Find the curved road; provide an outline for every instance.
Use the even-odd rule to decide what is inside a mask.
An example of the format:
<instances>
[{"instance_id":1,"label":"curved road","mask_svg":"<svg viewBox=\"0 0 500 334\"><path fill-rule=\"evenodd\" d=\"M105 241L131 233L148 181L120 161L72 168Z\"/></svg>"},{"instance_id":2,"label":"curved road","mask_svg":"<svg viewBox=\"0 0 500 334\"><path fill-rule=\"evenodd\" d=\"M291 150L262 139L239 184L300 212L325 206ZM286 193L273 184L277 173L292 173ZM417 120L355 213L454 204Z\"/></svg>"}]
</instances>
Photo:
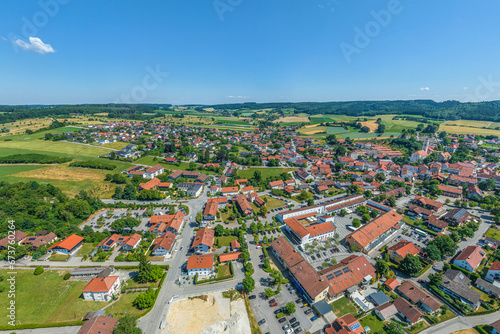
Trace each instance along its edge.
<instances>
[{"instance_id":1,"label":"curved road","mask_svg":"<svg viewBox=\"0 0 500 334\"><path fill-rule=\"evenodd\" d=\"M500 311L485 315L465 317L460 317L454 318L439 324L433 326L419 333L421 334L447 334L452 332L469 328L479 325L491 324L491 323L500 319Z\"/></svg>"}]
</instances>

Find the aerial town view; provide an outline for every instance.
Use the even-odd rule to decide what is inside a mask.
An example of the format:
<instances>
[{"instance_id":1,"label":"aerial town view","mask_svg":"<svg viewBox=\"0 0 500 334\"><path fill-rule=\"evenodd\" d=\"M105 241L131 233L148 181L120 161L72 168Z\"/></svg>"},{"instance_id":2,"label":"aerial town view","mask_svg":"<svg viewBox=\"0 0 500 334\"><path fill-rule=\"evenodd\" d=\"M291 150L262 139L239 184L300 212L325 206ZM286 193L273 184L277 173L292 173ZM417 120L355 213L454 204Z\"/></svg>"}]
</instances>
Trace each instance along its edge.
<instances>
[{"instance_id":1,"label":"aerial town view","mask_svg":"<svg viewBox=\"0 0 500 334\"><path fill-rule=\"evenodd\" d=\"M32 0L0 3L0 279L0 333L11 334L443 334L500 334L500 74L498 68L499 3L487 0L481 6L469 1L397 1L364 2L319 0L263 3L239 0L191 1L104 1Z\"/></svg>"}]
</instances>

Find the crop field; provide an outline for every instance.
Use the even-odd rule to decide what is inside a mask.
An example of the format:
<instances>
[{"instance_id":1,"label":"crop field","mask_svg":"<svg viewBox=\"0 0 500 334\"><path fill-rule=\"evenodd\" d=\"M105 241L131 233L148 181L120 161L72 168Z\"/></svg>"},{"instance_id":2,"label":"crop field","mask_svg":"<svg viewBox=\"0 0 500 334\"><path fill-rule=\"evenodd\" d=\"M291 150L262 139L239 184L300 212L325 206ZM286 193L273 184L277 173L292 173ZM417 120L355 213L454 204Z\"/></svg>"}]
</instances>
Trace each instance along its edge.
<instances>
[{"instance_id":1,"label":"crop field","mask_svg":"<svg viewBox=\"0 0 500 334\"><path fill-rule=\"evenodd\" d=\"M445 131L450 134L468 134L485 135L485 136L489 135L500 136L500 130L496 130L491 128L484 129L486 128L482 128L466 126L449 125L448 122L444 122L446 123L441 124L439 130L441 131Z\"/></svg>"},{"instance_id":2,"label":"crop field","mask_svg":"<svg viewBox=\"0 0 500 334\"><path fill-rule=\"evenodd\" d=\"M309 123L309 118L305 116L286 116L288 117L283 117L273 121L273 123Z\"/></svg>"},{"instance_id":3,"label":"crop field","mask_svg":"<svg viewBox=\"0 0 500 334\"><path fill-rule=\"evenodd\" d=\"M24 165L2 164L4 165L0 165L0 180L4 177L9 176L13 174L25 172L30 172L39 169L47 167L43 165Z\"/></svg>"},{"instance_id":4,"label":"crop field","mask_svg":"<svg viewBox=\"0 0 500 334\"><path fill-rule=\"evenodd\" d=\"M53 122L48 118L36 118L34 119L27 119L9 123L2 124L1 128L5 127L11 130L9 132L0 134L0 136L7 136L25 133L27 129L34 131L38 130L41 128L49 126Z\"/></svg>"},{"instance_id":5,"label":"crop field","mask_svg":"<svg viewBox=\"0 0 500 334\"><path fill-rule=\"evenodd\" d=\"M335 134L335 135L348 133L351 132L343 127L340 127L336 126L336 127L331 126L327 128L327 134Z\"/></svg>"},{"instance_id":6,"label":"crop field","mask_svg":"<svg viewBox=\"0 0 500 334\"><path fill-rule=\"evenodd\" d=\"M304 135L322 133L326 133L327 129L328 128L324 126L320 126L317 124L313 125L309 125L299 129L298 130L299 133Z\"/></svg>"}]
</instances>

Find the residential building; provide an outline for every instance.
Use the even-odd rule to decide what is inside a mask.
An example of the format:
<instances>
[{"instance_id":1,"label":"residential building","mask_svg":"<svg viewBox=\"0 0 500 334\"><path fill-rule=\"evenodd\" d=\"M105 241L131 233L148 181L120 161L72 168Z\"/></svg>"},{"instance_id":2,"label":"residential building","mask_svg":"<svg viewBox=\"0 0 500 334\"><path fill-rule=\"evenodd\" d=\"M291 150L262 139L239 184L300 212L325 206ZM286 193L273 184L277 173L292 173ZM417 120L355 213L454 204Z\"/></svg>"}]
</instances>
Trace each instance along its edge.
<instances>
[{"instance_id":1,"label":"residential building","mask_svg":"<svg viewBox=\"0 0 500 334\"><path fill-rule=\"evenodd\" d=\"M143 177L148 179L152 179L161 174L164 172L164 167L159 164L152 167L150 167L146 169L144 175L143 173Z\"/></svg>"},{"instance_id":2,"label":"residential building","mask_svg":"<svg viewBox=\"0 0 500 334\"><path fill-rule=\"evenodd\" d=\"M241 255L241 252L232 252L228 253L224 253L219 255L219 262L221 263L230 261L234 261L239 259Z\"/></svg>"},{"instance_id":3,"label":"residential building","mask_svg":"<svg viewBox=\"0 0 500 334\"><path fill-rule=\"evenodd\" d=\"M500 334L500 319L496 321L491 324L492 330L491 334Z\"/></svg>"},{"instance_id":4,"label":"residential building","mask_svg":"<svg viewBox=\"0 0 500 334\"><path fill-rule=\"evenodd\" d=\"M416 196L413 200L414 203L418 205L434 211L436 212L440 212L443 208L443 203L434 200L421 196Z\"/></svg>"},{"instance_id":5,"label":"residential building","mask_svg":"<svg viewBox=\"0 0 500 334\"><path fill-rule=\"evenodd\" d=\"M411 304L405 299L402 297L398 297L393 303L396 308L398 312L397 314L406 322L412 325L414 324L423 317L423 313L420 312L416 307Z\"/></svg>"},{"instance_id":6,"label":"residential building","mask_svg":"<svg viewBox=\"0 0 500 334\"><path fill-rule=\"evenodd\" d=\"M23 241L28 235L27 233L17 230L15 230L14 232L13 230L13 234L8 234L7 236L0 240L0 249L7 249L9 244L10 239L11 240L16 243L19 243Z\"/></svg>"},{"instance_id":7,"label":"residential building","mask_svg":"<svg viewBox=\"0 0 500 334\"><path fill-rule=\"evenodd\" d=\"M495 281L492 283L490 283L480 278L477 278L475 284L478 289L488 294L488 295L498 299L500 298L500 283L499 281Z\"/></svg>"},{"instance_id":8,"label":"residential building","mask_svg":"<svg viewBox=\"0 0 500 334\"><path fill-rule=\"evenodd\" d=\"M429 293L416 285L416 284L409 280L405 280L397 289L401 295L413 303L421 308L425 311L429 313L433 313L437 311L441 307L442 303L440 302Z\"/></svg>"},{"instance_id":9,"label":"residential building","mask_svg":"<svg viewBox=\"0 0 500 334\"><path fill-rule=\"evenodd\" d=\"M431 214L427 218L427 223L429 228L437 232L442 232L448 227L448 223L447 223L444 221L440 220L435 216Z\"/></svg>"},{"instance_id":10,"label":"residential building","mask_svg":"<svg viewBox=\"0 0 500 334\"><path fill-rule=\"evenodd\" d=\"M471 272L475 271L480 264L482 260L486 257L486 253L481 247L477 246L468 246L456 257L453 263L458 266L462 268Z\"/></svg>"},{"instance_id":11,"label":"residential building","mask_svg":"<svg viewBox=\"0 0 500 334\"><path fill-rule=\"evenodd\" d=\"M93 278L87 285L83 290L83 296L86 301L110 301L114 296L120 292L120 280L119 276L108 276L101 278Z\"/></svg>"},{"instance_id":12,"label":"residential building","mask_svg":"<svg viewBox=\"0 0 500 334\"><path fill-rule=\"evenodd\" d=\"M392 317L398 313L398 311L396 307L393 303L387 303L377 307L374 309L374 313L380 320L385 321Z\"/></svg>"},{"instance_id":13,"label":"residential building","mask_svg":"<svg viewBox=\"0 0 500 334\"><path fill-rule=\"evenodd\" d=\"M223 187L222 190L222 195L225 196L237 195L239 192L239 188L237 187Z\"/></svg>"},{"instance_id":14,"label":"residential building","mask_svg":"<svg viewBox=\"0 0 500 334\"><path fill-rule=\"evenodd\" d=\"M185 214L179 211L172 215L155 215L151 216L149 223L150 228L149 232L153 233L157 236L169 231L177 235L182 228L184 223Z\"/></svg>"},{"instance_id":15,"label":"residential building","mask_svg":"<svg viewBox=\"0 0 500 334\"><path fill-rule=\"evenodd\" d=\"M500 280L500 262L493 262L493 263L490 267L485 278L486 281L492 282L495 280Z\"/></svg>"},{"instance_id":16,"label":"residential building","mask_svg":"<svg viewBox=\"0 0 500 334\"><path fill-rule=\"evenodd\" d=\"M118 318L103 315L99 315L92 318L84 322L83 326L79 330L77 334L112 334L114 329L118 323Z\"/></svg>"},{"instance_id":17,"label":"residential building","mask_svg":"<svg viewBox=\"0 0 500 334\"><path fill-rule=\"evenodd\" d=\"M177 185L177 189L178 189L185 192L187 197L199 197L201 194L203 190L203 183L191 182L182 182Z\"/></svg>"},{"instance_id":18,"label":"residential building","mask_svg":"<svg viewBox=\"0 0 500 334\"><path fill-rule=\"evenodd\" d=\"M470 216L470 213L465 209L461 208L457 208L449 211L443 216L441 217L444 221L453 226L459 226L465 223L469 220Z\"/></svg>"},{"instance_id":19,"label":"residential building","mask_svg":"<svg viewBox=\"0 0 500 334\"><path fill-rule=\"evenodd\" d=\"M404 240L402 240L387 249L390 259L399 264L405 259L408 254L409 254L416 256L421 252L421 248L408 241Z\"/></svg>"},{"instance_id":20,"label":"residential building","mask_svg":"<svg viewBox=\"0 0 500 334\"><path fill-rule=\"evenodd\" d=\"M460 188L450 186L442 185L438 185L438 187L443 193L441 194L448 197L457 198L461 198L462 196L462 189Z\"/></svg>"},{"instance_id":21,"label":"residential building","mask_svg":"<svg viewBox=\"0 0 500 334\"><path fill-rule=\"evenodd\" d=\"M329 238L333 238L335 234L336 227L330 222L320 223L308 225L307 227L302 224L298 219L294 218L290 218L285 220L286 229L293 235L300 245L304 245L310 243L314 241L325 241ZM312 217L308 217L309 219L313 219Z\"/></svg>"},{"instance_id":22,"label":"residential building","mask_svg":"<svg viewBox=\"0 0 500 334\"><path fill-rule=\"evenodd\" d=\"M200 228L202 229L198 230L195 236L192 246L192 248L195 252L200 253L205 253L209 252L212 248L213 247L214 237L215 233L214 230L207 228Z\"/></svg>"},{"instance_id":23,"label":"residential building","mask_svg":"<svg viewBox=\"0 0 500 334\"><path fill-rule=\"evenodd\" d=\"M360 334L365 332L364 328L354 316L350 314L346 314L344 317L338 318L331 324L324 328L324 334Z\"/></svg>"},{"instance_id":24,"label":"residential building","mask_svg":"<svg viewBox=\"0 0 500 334\"><path fill-rule=\"evenodd\" d=\"M454 298L470 306L474 309L476 309L479 307L480 303L481 294L475 291L470 288L470 279L464 275L461 271L452 269L448 269L442 276L442 282L438 289L440 289Z\"/></svg>"},{"instance_id":25,"label":"residential building","mask_svg":"<svg viewBox=\"0 0 500 334\"><path fill-rule=\"evenodd\" d=\"M398 282L396 278L392 277L391 276L384 284L384 285L389 291L393 291L397 288L400 283Z\"/></svg>"},{"instance_id":26,"label":"residential building","mask_svg":"<svg viewBox=\"0 0 500 334\"><path fill-rule=\"evenodd\" d=\"M238 207L241 212L242 213L246 215L251 215L253 212L253 210L248 201L246 196L244 195L240 195L235 198L235 201Z\"/></svg>"},{"instance_id":27,"label":"residential building","mask_svg":"<svg viewBox=\"0 0 500 334\"><path fill-rule=\"evenodd\" d=\"M161 237L157 238L153 241L153 245L151 255L154 256L167 256L171 254L175 241L176 235L173 233L169 231L165 232Z\"/></svg>"},{"instance_id":28,"label":"residential building","mask_svg":"<svg viewBox=\"0 0 500 334\"><path fill-rule=\"evenodd\" d=\"M275 181L269 182L269 185L271 189L284 189L284 184L283 180L279 180Z\"/></svg>"},{"instance_id":29,"label":"residential building","mask_svg":"<svg viewBox=\"0 0 500 334\"><path fill-rule=\"evenodd\" d=\"M84 238L74 234L69 236L63 240L57 242L49 248L47 249L47 253L54 252L71 255L76 252L82 244L84 240Z\"/></svg>"},{"instance_id":30,"label":"residential building","mask_svg":"<svg viewBox=\"0 0 500 334\"><path fill-rule=\"evenodd\" d=\"M142 236L136 233L129 236L123 236L116 234L111 235L100 242L97 247L105 251L110 251L112 248L123 245L121 249L129 251L138 247L142 238Z\"/></svg>"},{"instance_id":31,"label":"residential building","mask_svg":"<svg viewBox=\"0 0 500 334\"><path fill-rule=\"evenodd\" d=\"M477 185L468 185L467 189L467 193L468 197L467 198L478 201L482 199L483 198L483 194L482 192Z\"/></svg>"},{"instance_id":32,"label":"residential building","mask_svg":"<svg viewBox=\"0 0 500 334\"><path fill-rule=\"evenodd\" d=\"M187 266L186 268L188 275L193 276L197 274L201 276L207 276L213 274L214 258L213 253L208 255L193 255L188 258Z\"/></svg>"}]
</instances>

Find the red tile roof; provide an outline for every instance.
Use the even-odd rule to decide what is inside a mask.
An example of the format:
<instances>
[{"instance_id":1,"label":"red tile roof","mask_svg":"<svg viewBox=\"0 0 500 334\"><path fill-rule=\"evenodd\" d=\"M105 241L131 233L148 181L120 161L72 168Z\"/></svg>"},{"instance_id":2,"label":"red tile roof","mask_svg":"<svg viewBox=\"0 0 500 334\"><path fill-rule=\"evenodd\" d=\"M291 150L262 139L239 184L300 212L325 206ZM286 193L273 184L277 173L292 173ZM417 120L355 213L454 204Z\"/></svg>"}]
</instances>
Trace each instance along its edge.
<instances>
[{"instance_id":1,"label":"red tile roof","mask_svg":"<svg viewBox=\"0 0 500 334\"><path fill-rule=\"evenodd\" d=\"M100 278L93 278L87 285L83 290L83 292L108 292L119 278L119 276L106 276L108 277Z\"/></svg>"},{"instance_id":2,"label":"red tile roof","mask_svg":"<svg viewBox=\"0 0 500 334\"><path fill-rule=\"evenodd\" d=\"M88 320L84 323L80 329L77 334L112 334L114 329L118 322L118 318L101 315Z\"/></svg>"},{"instance_id":3,"label":"red tile roof","mask_svg":"<svg viewBox=\"0 0 500 334\"><path fill-rule=\"evenodd\" d=\"M85 239L84 238L74 234L56 243L47 250L49 250L55 248L60 248L70 250L72 249Z\"/></svg>"},{"instance_id":4,"label":"red tile roof","mask_svg":"<svg viewBox=\"0 0 500 334\"><path fill-rule=\"evenodd\" d=\"M219 260L221 263L224 262L229 261L236 260L240 258L241 252L233 252L231 253L226 253L222 254L219 256Z\"/></svg>"},{"instance_id":5,"label":"red tile roof","mask_svg":"<svg viewBox=\"0 0 500 334\"><path fill-rule=\"evenodd\" d=\"M207 245L208 247L212 247L213 245L214 237L215 233L214 230L207 228L200 228L202 229L198 230L195 236L192 247L193 248L199 245Z\"/></svg>"},{"instance_id":6,"label":"red tile roof","mask_svg":"<svg viewBox=\"0 0 500 334\"><path fill-rule=\"evenodd\" d=\"M213 254L209 254L207 255L193 255L188 258L187 268L188 270L195 269L201 269L212 268L214 263L214 256Z\"/></svg>"},{"instance_id":7,"label":"red tile roof","mask_svg":"<svg viewBox=\"0 0 500 334\"><path fill-rule=\"evenodd\" d=\"M455 261L459 260L463 260L470 264L473 268L477 268L481 262L482 260L486 255L486 253L481 247L477 246L468 246L456 257Z\"/></svg>"}]
</instances>

